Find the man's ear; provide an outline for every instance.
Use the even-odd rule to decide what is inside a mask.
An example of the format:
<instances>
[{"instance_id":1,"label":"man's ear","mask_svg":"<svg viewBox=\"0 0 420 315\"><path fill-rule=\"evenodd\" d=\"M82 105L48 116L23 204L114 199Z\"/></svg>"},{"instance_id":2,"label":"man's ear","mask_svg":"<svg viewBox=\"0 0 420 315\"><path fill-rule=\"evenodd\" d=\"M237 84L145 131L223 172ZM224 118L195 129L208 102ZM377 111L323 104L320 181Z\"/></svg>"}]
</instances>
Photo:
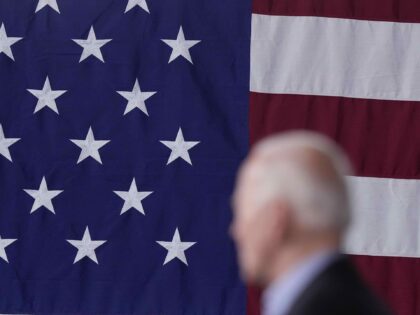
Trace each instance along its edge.
<instances>
[{"instance_id":1,"label":"man's ear","mask_svg":"<svg viewBox=\"0 0 420 315\"><path fill-rule=\"evenodd\" d=\"M292 223L292 213L290 205L288 203L278 200L273 200L268 204L267 213L267 219L266 223L268 228L272 230L276 239L282 242L289 237L291 233Z\"/></svg>"}]
</instances>

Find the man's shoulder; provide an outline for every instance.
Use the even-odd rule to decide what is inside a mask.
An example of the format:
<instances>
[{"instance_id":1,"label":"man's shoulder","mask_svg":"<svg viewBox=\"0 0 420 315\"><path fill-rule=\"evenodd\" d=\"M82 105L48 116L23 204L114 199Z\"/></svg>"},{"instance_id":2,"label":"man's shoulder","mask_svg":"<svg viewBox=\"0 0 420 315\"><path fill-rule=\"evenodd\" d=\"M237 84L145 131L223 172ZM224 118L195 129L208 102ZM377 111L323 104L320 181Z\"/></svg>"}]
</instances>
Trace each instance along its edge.
<instances>
[{"instance_id":1,"label":"man's shoulder","mask_svg":"<svg viewBox=\"0 0 420 315\"><path fill-rule=\"evenodd\" d=\"M311 283L304 291L293 306L289 315L304 315L308 314L315 315L321 314L360 315L388 315L390 314L376 296L368 289L347 257L341 256L311 282Z\"/></svg>"}]
</instances>

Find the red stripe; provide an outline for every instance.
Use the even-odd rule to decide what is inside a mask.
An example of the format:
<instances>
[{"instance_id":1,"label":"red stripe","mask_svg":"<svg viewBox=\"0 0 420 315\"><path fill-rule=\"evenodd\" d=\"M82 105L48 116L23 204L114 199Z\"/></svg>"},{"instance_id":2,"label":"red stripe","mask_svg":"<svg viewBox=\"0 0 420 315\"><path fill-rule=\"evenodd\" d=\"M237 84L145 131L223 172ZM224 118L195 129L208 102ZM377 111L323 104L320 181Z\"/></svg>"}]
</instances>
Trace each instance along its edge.
<instances>
[{"instance_id":1,"label":"red stripe","mask_svg":"<svg viewBox=\"0 0 420 315\"><path fill-rule=\"evenodd\" d=\"M359 268L360 272L375 291L386 301L388 301L392 309L399 315L416 315L420 314L420 259L410 258L384 257L353 256L353 260Z\"/></svg>"},{"instance_id":2,"label":"red stripe","mask_svg":"<svg viewBox=\"0 0 420 315\"><path fill-rule=\"evenodd\" d=\"M251 144L265 136L278 132L294 129L308 129L324 133L334 139L343 146L349 155L355 167L356 175L363 176L389 178L420 179L420 102L370 100L333 97L290 95L283 95L251 93L250 122L250 130Z\"/></svg>"},{"instance_id":3,"label":"red stripe","mask_svg":"<svg viewBox=\"0 0 420 315\"><path fill-rule=\"evenodd\" d=\"M332 97L294 95L284 95L251 93L250 112L250 140L252 145L264 137L274 133L296 129L304 129L317 131L329 136L342 145L349 155L355 167L356 175L361 176L391 178L420 179L420 102L391 101L356 99ZM420 314L420 259L358 256L354 258L361 272L379 295L383 297L394 310L400 315L411 315ZM255 308L257 296L255 294L249 303ZM257 315L249 308L249 315Z\"/></svg>"},{"instance_id":4,"label":"red stripe","mask_svg":"<svg viewBox=\"0 0 420 315\"><path fill-rule=\"evenodd\" d=\"M314 16L331 17L355 19L388 21L401 22L420 22L420 1L416 0L406 0L402 1L390 0L280 0L253 0L253 12L258 14L275 15L306 16Z\"/></svg>"}]
</instances>

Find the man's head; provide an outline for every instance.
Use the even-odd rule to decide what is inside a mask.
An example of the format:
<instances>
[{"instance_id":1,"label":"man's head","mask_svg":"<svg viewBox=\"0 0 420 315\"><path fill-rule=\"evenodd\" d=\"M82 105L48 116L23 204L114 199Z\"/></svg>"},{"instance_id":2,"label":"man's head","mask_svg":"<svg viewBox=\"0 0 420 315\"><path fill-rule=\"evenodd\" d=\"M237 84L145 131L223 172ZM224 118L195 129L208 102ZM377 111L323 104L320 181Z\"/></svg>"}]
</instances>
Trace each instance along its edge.
<instances>
[{"instance_id":1,"label":"man's head","mask_svg":"<svg viewBox=\"0 0 420 315\"><path fill-rule=\"evenodd\" d=\"M234 218L231 228L231 232L237 244L241 270L244 278L249 282L259 284L268 284L280 271L315 251L338 247L342 236L350 221L350 210L344 176L351 173L349 162L341 150L331 141L319 135L308 132L293 132L271 137L257 144L241 168L233 198Z\"/></svg>"}]
</instances>

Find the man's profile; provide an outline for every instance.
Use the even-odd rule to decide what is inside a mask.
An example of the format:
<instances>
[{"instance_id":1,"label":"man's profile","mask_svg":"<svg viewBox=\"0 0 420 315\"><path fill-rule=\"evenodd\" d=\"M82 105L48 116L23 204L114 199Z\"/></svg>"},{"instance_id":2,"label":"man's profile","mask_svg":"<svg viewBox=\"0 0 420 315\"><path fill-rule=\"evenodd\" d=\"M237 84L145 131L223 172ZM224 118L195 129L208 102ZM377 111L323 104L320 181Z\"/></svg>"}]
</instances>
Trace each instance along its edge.
<instances>
[{"instance_id":1,"label":"man's profile","mask_svg":"<svg viewBox=\"0 0 420 315\"><path fill-rule=\"evenodd\" d=\"M274 136L264 140L255 146L241 168L233 198L234 218L231 228L231 232L237 246L242 276L246 282L266 288L263 295L263 315L380 315L389 313L364 284L348 259L340 253L341 243L345 232L351 221L351 214L345 176L351 174L351 168L346 156L333 142L320 135L308 132L293 132Z\"/></svg>"}]
</instances>

